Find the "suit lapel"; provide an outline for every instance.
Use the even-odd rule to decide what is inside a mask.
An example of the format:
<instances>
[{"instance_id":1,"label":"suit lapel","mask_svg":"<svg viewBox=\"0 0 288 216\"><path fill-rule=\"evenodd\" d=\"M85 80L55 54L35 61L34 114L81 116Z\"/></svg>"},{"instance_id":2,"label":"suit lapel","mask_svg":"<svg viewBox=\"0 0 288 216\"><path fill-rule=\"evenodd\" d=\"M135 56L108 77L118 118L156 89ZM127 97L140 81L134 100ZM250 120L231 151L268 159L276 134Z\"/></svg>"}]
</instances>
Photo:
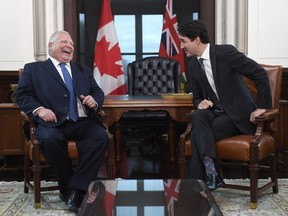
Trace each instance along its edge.
<instances>
[{"instance_id":1,"label":"suit lapel","mask_svg":"<svg viewBox=\"0 0 288 216\"><path fill-rule=\"evenodd\" d=\"M210 46L210 59L212 70L214 80L217 91L217 92L219 91L218 88L219 90L218 80L216 66L216 53L215 46L211 45Z\"/></svg>"},{"instance_id":2,"label":"suit lapel","mask_svg":"<svg viewBox=\"0 0 288 216\"><path fill-rule=\"evenodd\" d=\"M74 85L74 88L77 89L76 87L79 79L78 80L79 72L79 66L78 68L77 64L70 62L72 76L72 80Z\"/></svg>"},{"instance_id":3,"label":"suit lapel","mask_svg":"<svg viewBox=\"0 0 288 216\"><path fill-rule=\"evenodd\" d=\"M45 69L50 73L48 74L52 74L50 75L55 78L60 84L66 87L66 85L63 80L59 74L59 73L55 67L50 59L49 59L45 61L44 64Z\"/></svg>"}]
</instances>

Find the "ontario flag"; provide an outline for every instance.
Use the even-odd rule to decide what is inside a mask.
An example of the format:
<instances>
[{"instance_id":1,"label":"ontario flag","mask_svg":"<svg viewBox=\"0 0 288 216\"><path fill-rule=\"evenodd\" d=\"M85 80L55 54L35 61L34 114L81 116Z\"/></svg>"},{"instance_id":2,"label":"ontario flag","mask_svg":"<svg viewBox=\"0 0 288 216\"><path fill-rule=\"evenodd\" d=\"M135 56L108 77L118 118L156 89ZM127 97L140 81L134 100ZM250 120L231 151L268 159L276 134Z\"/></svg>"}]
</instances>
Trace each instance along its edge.
<instances>
[{"instance_id":1,"label":"ontario flag","mask_svg":"<svg viewBox=\"0 0 288 216\"><path fill-rule=\"evenodd\" d=\"M122 95L127 93L126 89L125 78L122 61L121 53L115 27L110 4L110 0L103 0L102 5L100 19L96 41L95 45L94 58L94 67L93 74L95 79L98 84L103 90L105 95Z\"/></svg>"},{"instance_id":2,"label":"ontario flag","mask_svg":"<svg viewBox=\"0 0 288 216\"><path fill-rule=\"evenodd\" d=\"M177 33L177 24L178 26L177 18L176 14L173 13L173 0L167 0L166 8L164 18L163 28L162 33L160 47L159 52L159 56L170 58L171 58L180 63L181 73L181 78L180 76L181 84L181 93L188 92L187 88L185 72L184 52L181 48L181 43Z\"/></svg>"}]
</instances>

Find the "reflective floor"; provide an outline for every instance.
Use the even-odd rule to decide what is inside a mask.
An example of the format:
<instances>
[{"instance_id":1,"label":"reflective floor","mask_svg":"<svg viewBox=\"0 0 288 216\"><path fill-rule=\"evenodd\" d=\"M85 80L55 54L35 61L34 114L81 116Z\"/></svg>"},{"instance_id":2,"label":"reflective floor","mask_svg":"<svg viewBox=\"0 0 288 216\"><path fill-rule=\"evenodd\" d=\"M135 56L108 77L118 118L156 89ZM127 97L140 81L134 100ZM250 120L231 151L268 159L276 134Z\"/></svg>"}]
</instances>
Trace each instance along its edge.
<instances>
[{"instance_id":1,"label":"reflective floor","mask_svg":"<svg viewBox=\"0 0 288 216\"><path fill-rule=\"evenodd\" d=\"M93 216L97 212L98 216L106 215L125 216L157 216L180 215L198 216L201 215L210 215L221 216L222 214L215 201L211 193L203 182L193 179L186 180L176 179L151 179L125 180L121 179L119 180L104 180L92 182L89 187L88 192L85 197L78 215Z\"/></svg>"}]
</instances>

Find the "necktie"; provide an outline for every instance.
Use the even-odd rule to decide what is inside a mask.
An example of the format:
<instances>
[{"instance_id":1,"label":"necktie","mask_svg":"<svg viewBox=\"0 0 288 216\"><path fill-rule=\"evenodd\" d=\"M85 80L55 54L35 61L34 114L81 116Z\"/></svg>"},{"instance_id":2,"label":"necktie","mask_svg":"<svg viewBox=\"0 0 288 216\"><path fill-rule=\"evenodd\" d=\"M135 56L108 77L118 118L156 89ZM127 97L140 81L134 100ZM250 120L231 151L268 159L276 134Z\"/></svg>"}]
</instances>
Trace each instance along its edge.
<instances>
[{"instance_id":1,"label":"necktie","mask_svg":"<svg viewBox=\"0 0 288 216\"><path fill-rule=\"evenodd\" d=\"M205 69L203 62L204 59L202 58L200 58L199 61L201 67L202 73L199 74L201 74L201 78L205 89L207 93L209 98L213 103L213 107L216 114L220 114L223 113L223 109L218 98L212 88L207 78L206 72Z\"/></svg>"},{"instance_id":2,"label":"necktie","mask_svg":"<svg viewBox=\"0 0 288 216\"><path fill-rule=\"evenodd\" d=\"M65 66L67 64L63 63L60 63L61 70L65 81L65 83L70 93L70 103L69 110L70 108L69 115L70 119L76 122L78 118L77 101L74 91L72 80L70 75L68 71Z\"/></svg>"}]
</instances>

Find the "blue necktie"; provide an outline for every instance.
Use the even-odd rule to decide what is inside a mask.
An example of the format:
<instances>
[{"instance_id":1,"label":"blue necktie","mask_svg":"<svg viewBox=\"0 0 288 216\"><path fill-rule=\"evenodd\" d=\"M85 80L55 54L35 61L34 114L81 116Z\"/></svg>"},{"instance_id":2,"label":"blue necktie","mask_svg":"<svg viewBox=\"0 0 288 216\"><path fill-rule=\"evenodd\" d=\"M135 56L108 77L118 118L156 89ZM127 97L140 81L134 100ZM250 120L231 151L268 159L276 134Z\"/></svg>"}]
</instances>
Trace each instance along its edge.
<instances>
[{"instance_id":1,"label":"blue necktie","mask_svg":"<svg viewBox=\"0 0 288 216\"><path fill-rule=\"evenodd\" d=\"M67 64L65 63L60 63L60 65L65 82L66 85L70 93L70 110L69 115L70 119L74 121L75 122L77 121L78 117L77 100L74 91L72 80L70 75L68 71L65 66Z\"/></svg>"}]
</instances>

